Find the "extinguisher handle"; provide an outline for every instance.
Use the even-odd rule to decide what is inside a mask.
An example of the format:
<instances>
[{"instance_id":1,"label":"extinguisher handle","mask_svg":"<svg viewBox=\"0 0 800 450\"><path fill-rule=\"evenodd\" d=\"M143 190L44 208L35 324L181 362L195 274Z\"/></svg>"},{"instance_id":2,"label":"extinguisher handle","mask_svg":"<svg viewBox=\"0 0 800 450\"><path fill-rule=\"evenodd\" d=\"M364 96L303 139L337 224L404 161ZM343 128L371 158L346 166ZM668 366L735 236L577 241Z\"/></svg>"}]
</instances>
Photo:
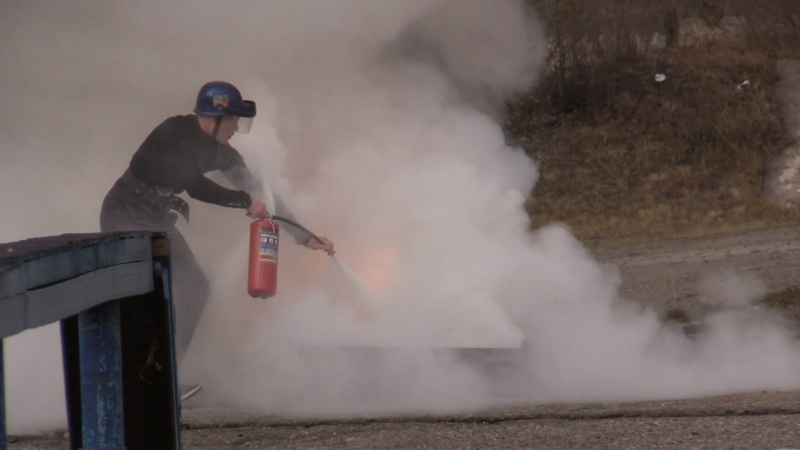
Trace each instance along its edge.
<instances>
[{"instance_id":1,"label":"extinguisher handle","mask_svg":"<svg viewBox=\"0 0 800 450\"><path fill-rule=\"evenodd\" d=\"M269 219L273 217L271 216L270 216L269 212L266 212L265 215L262 215L252 214L248 212L247 211L246 216L252 219Z\"/></svg>"}]
</instances>

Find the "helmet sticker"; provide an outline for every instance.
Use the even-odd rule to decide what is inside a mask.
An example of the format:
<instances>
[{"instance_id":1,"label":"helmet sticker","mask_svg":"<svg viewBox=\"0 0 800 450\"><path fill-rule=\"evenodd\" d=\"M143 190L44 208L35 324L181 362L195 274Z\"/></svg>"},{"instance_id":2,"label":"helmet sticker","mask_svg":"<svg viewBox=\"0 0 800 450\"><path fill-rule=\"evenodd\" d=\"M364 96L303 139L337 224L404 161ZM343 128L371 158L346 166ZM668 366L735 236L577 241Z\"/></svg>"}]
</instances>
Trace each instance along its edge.
<instances>
[{"instance_id":1,"label":"helmet sticker","mask_svg":"<svg viewBox=\"0 0 800 450\"><path fill-rule=\"evenodd\" d=\"M222 94L216 94L218 95L213 95L213 107L216 109L221 109L218 107L227 108L229 107L229 102L228 95Z\"/></svg>"}]
</instances>

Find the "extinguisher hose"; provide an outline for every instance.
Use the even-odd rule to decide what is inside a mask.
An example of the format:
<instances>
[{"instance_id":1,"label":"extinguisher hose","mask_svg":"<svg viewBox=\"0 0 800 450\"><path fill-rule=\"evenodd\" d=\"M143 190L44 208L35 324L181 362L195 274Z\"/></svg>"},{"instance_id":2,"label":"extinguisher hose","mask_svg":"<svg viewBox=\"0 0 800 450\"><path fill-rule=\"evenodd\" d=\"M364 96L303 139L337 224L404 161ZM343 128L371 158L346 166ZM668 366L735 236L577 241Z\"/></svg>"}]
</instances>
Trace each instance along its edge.
<instances>
[{"instance_id":1,"label":"extinguisher hose","mask_svg":"<svg viewBox=\"0 0 800 450\"><path fill-rule=\"evenodd\" d=\"M303 231L309 235L320 244L325 244L325 242L321 240L318 236L306 228L295 221L281 216L271 215L271 219L278 221L283 222L299 229Z\"/></svg>"}]
</instances>

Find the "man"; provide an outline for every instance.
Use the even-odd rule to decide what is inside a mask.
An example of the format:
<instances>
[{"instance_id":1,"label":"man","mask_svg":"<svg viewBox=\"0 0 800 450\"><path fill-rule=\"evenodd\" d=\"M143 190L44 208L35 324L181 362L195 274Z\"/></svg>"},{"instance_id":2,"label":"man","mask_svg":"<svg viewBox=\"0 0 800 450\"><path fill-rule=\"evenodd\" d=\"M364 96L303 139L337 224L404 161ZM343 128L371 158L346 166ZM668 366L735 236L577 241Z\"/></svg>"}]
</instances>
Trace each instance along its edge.
<instances>
[{"instance_id":1,"label":"man","mask_svg":"<svg viewBox=\"0 0 800 450\"><path fill-rule=\"evenodd\" d=\"M270 216L266 205L252 194L262 195L261 186L248 169L240 153L227 143L236 132L247 133L256 112L255 101L243 100L239 90L229 82L215 81L204 84L198 93L193 115L183 115L168 118L154 129L134 154L127 169L107 194L103 202L100 217L101 231L147 230L167 232L170 241L173 270L174 307L176 318L176 351L179 362L185 354L209 294L209 284L186 241L175 225L179 214L189 221L189 205L177 195L185 191L191 198L221 206L244 209L250 218L262 218ZM334 254L334 244L324 236L318 241L305 231L287 227L297 242L310 248ZM204 174L220 170L238 190L228 189L207 178ZM183 400L199 391L199 385L181 386ZM281 216L292 217L279 201L276 206Z\"/></svg>"}]
</instances>

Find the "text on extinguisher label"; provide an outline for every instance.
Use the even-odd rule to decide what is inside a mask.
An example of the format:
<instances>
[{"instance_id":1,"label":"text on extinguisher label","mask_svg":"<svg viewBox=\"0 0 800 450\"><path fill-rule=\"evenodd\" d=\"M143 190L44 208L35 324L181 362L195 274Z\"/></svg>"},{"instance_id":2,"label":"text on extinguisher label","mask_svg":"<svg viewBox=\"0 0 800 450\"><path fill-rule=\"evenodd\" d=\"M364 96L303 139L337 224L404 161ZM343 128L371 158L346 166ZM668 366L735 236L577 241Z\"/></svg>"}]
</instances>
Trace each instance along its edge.
<instances>
[{"instance_id":1,"label":"text on extinguisher label","mask_svg":"<svg viewBox=\"0 0 800 450\"><path fill-rule=\"evenodd\" d=\"M259 237L259 259L268 261L277 262L278 258L278 236L273 230L261 227Z\"/></svg>"}]
</instances>

